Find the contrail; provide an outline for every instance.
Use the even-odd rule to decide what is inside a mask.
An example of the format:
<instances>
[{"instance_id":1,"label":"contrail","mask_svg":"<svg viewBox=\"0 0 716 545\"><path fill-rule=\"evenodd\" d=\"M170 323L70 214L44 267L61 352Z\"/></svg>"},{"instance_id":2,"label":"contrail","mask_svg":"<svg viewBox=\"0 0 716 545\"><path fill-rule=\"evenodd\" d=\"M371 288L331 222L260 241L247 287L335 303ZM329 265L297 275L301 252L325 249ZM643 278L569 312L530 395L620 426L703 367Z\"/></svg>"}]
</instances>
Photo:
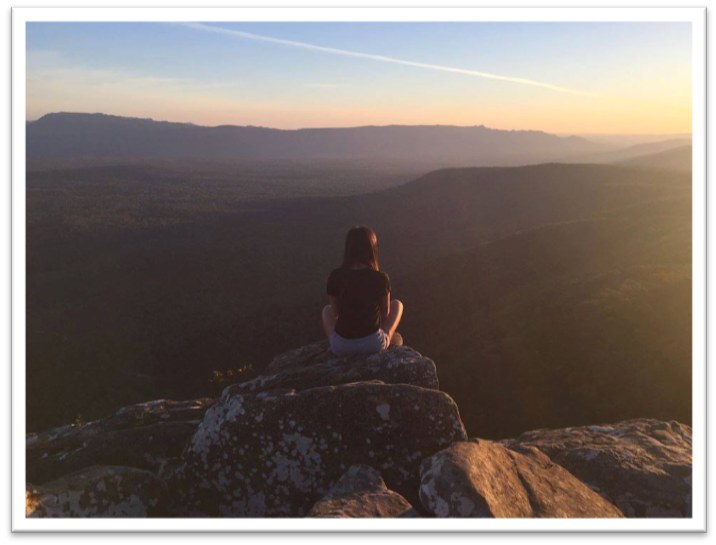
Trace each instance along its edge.
<instances>
[{"instance_id":1,"label":"contrail","mask_svg":"<svg viewBox=\"0 0 716 545\"><path fill-rule=\"evenodd\" d=\"M390 57L315 45L307 43L271 37L199 23L186 22L177 24L200 31L231 36L239 38L276 44L291 47L337 55L368 59L383 62L439 71L461 74L480 78L504 81L547 89L552 91L580 96L595 97L599 95L528 79L501 75L471 70L404 60Z\"/></svg>"}]
</instances>

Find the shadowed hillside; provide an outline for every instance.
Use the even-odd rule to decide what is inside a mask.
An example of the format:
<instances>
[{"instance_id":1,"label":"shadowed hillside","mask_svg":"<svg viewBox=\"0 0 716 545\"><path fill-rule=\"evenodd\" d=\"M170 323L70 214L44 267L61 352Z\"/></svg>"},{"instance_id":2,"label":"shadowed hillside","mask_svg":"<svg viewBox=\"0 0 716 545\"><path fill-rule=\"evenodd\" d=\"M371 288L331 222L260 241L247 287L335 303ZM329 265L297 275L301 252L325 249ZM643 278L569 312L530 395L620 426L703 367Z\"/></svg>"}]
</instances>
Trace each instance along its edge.
<instances>
[{"instance_id":1,"label":"shadowed hillside","mask_svg":"<svg viewBox=\"0 0 716 545\"><path fill-rule=\"evenodd\" d=\"M688 145L653 154L638 157L619 162L619 164L625 165L686 171L691 171L692 167L692 146Z\"/></svg>"},{"instance_id":2,"label":"shadowed hillside","mask_svg":"<svg viewBox=\"0 0 716 545\"><path fill-rule=\"evenodd\" d=\"M685 309L690 303L690 175L612 166L551 164L519 168L445 169L392 189L364 195L323 198L272 199L265 196L247 198L245 185L210 176L196 177L142 167L43 171L28 174L28 329L28 397L28 430L35 430L81 418L94 418L124 404L159 397L195 397L219 387L226 372L245 375L262 368L277 352L320 339L319 312L325 300L325 277L339 260L346 228L364 222L379 232L382 267L392 276L395 293L407 305L403 331L409 343L440 361L444 389L459 400L468 429L479 426L481 436L503 437L536 426L650 415L658 404L683 420L690 390L682 390L690 364L690 316ZM638 396L625 391L640 379Z\"/></svg>"},{"instance_id":3,"label":"shadowed hillside","mask_svg":"<svg viewBox=\"0 0 716 545\"><path fill-rule=\"evenodd\" d=\"M422 313L406 313L404 332L418 350L437 350L441 368L441 386L459 402L468 430L491 437L504 437L530 427L563 427L643 414L654 418L691 419L691 203L688 195L678 198L659 200L600 214L588 220L542 226L491 242L425 267L395 282L412 306Z\"/></svg>"},{"instance_id":4,"label":"shadowed hillside","mask_svg":"<svg viewBox=\"0 0 716 545\"><path fill-rule=\"evenodd\" d=\"M638 163L641 159L687 146L691 146L691 138L672 138L670 139L638 144L622 148L580 157L569 162L581 162L602 164L605 163L624 163L633 159Z\"/></svg>"}]
</instances>

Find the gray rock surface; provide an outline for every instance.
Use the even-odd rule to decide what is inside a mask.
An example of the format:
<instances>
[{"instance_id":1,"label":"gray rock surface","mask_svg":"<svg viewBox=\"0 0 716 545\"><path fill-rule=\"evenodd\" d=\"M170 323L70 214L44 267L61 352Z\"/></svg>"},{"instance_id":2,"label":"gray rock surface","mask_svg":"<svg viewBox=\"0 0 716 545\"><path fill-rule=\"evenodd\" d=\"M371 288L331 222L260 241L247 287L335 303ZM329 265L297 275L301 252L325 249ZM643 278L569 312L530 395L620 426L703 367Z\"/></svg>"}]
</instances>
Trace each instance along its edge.
<instances>
[{"instance_id":1,"label":"gray rock surface","mask_svg":"<svg viewBox=\"0 0 716 545\"><path fill-rule=\"evenodd\" d=\"M512 518L532 517L545 518L567 517L590 518L614 518L623 516L619 510L593 491L563 468L553 463L543 454L536 449L524 449L519 453L507 449L498 443L481 440L454 443L446 449L424 460L421 466L421 479L420 496L422 504L429 512L438 517L479 517Z\"/></svg>"},{"instance_id":2,"label":"gray rock surface","mask_svg":"<svg viewBox=\"0 0 716 545\"><path fill-rule=\"evenodd\" d=\"M133 468L113 466L95 466L39 486L28 483L26 487L26 516L35 518L46 517L135 517L162 516L166 513L168 497L165 483L153 473Z\"/></svg>"},{"instance_id":3,"label":"gray rock surface","mask_svg":"<svg viewBox=\"0 0 716 545\"><path fill-rule=\"evenodd\" d=\"M305 516L310 509L353 464L366 464L378 469L390 488L410 499L418 489L418 472L420 461L457 440L465 440L466 434L454 401L446 393L409 385L390 385L376 381L308 389L303 391L282 390L249 395L226 395L209 410L183 456L184 466L171 481L177 495L177 505L182 505L187 516Z\"/></svg>"},{"instance_id":4,"label":"gray rock surface","mask_svg":"<svg viewBox=\"0 0 716 545\"><path fill-rule=\"evenodd\" d=\"M277 389L288 389L301 390L323 386L344 384L368 380L378 380L392 384L410 384L424 388L439 389L435 363L407 346L395 347L371 356L358 356L338 357L328 351L328 342L322 341L278 356L268 367L266 372L253 380L230 386L224 391L224 395L231 395L243 393L256 393Z\"/></svg>"},{"instance_id":5,"label":"gray rock surface","mask_svg":"<svg viewBox=\"0 0 716 545\"><path fill-rule=\"evenodd\" d=\"M611 425L590 426L551 430L536 430L503 442L507 447L531 446L537 448L619 508L627 517L691 517L692 471L692 431L690 427L674 421L668 422L646 419L635 419Z\"/></svg>"},{"instance_id":6,"label":"gray rock surface","mask_svg":"<svg viewBox=\"0 0 716 545\"><path fill-rule=\"evenodd\" d=\"M379 473L371 467L359 464L350 467L347 471L330 490L331 491L314 505L308 515L309 517L332 518L399 518L418 517L419 515L408 501L400 495L388 489Z\"/></svg>"},{"instance_id":7,"label":"gray rock surface","mask_svg":"<svg viewBox=\"0 0 716 545\"><path fill-rule=\"evenodd\" d=\"M38 434L29 434L26 438L26 480L35 484L41 484L94 465L112 465L133 467L159 472L169 459L180 456L185 445L195 432L207 409L214 402L210 398L182 402L163 400L151 401L121 408L112 416L84 424L65 426Z\"/></svg>"},{"instance_id":8,"label":"gray rock surface","mask_svg":"<svg viewBox=\"0 0 716 545\"><path fill-rule=\"evenodd\" d=\"M325 340L277 356L261 377L226 388L219 400L204 399L182 402L159 400L125 407L109 417L85 424L66 426L26 437L27 516L246 516L389 517L418 515L411 505L438 516L483 517L637 517L691 516L691 428L680 423L641 419L610 425L534 431L500 442L468 440L455 403L447 394L440 392L434 363L408 347L396 347L375 356L342 358L331 355Z\"/></svg>"}]
</instances>

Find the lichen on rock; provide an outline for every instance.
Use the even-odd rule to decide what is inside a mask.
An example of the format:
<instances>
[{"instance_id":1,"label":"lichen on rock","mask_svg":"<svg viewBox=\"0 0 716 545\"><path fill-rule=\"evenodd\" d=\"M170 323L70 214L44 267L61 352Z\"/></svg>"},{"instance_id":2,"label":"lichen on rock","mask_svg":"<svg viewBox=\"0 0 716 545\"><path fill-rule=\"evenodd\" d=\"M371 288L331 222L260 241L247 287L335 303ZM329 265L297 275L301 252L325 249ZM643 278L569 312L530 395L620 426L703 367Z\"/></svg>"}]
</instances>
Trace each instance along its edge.
<instances>
[{"instance_id":1,"label":"lichen on rock","mask_svg":"<svg viewBox=\"0 0 716 545\"><path fill-rule=\"evenodd\" d=\"M26 514L32 517L134 517L157 516L296 517L391 517L424 514L441 517L548 517L691 516L691 428L678 423L643 419L611 424L526 432L518 438L494 442L480 439L468 440L456 403L439 389L435 363L408 347L393 348L372 356L337 357L330 354L324 340L277 356L259 378L227 387L220 398L183 401L158 400L122 408L109 417L85 424L65 426L26 437Z\"/></svg>"},{"instance_id":2,"label":"lichen on rock","mask_svg":"<svg viewBox=\"0 0 716 545\"><path fill-rule=\"evenodd\" d=\"M438 390L439 384L434 362L406 346L397 347L369 356L335 356L329 352L327 342L323 341L278 356L268 367L265 373L252 380L227 387L224 391L224 397L242 393L256 393L279 389L292 389L298 391L323 386L344 384L370 380L379 380L391 384L408 384Z\"/></svg>"},{"instance_id":3,"label":"lichen on rock","mask_svg":"<svg viewBox=\"0 0 716 545\"><path fill-rule=\"evenodd\" d=\"M184 455L184 466L173 485L178 492L178 504L186 506L188 516L202 514L240 516L304 516L311 507L350 466L357 464L368 464L378 469L390 487L400 493L416 494L419 464L423 458L466 436L456 405L449 396L441 392L409 385L392 385L377 381L369 381L310 389L299 392L287 391L225 397L208 411ZM429 414L434 418L433 426L424 426ZM391 407L389 414L377 408L387 404Z\"/></svg>"},{"instance_id":4,"label":"lichen on rock","mask_svg":"<svg viewBox=\"0 0 716 545\"><path fill-rule=\"evenodd\" d=\"M43 517L80 517L84 518L105 517L134 517L165 516L168 508L168 496L166 484L152 472L127 467L109 466L95 466L39 486L28 483L26 487L26 517L36 518Z\"/></svg>"},{"instance_id":5,"label":"lichen on rock","mask_svg":"<svg viewBox=\"0 0 716 545\"><path fill-rule=\"evenodd\" d=\"M179 402L162 399L123 407L109 417L83 424L65 426L37 434L29 434L26 439L27 481L38 485L95 465L112 465L132 467L159 472L169 459L180 456L186 443L196 430L208 407L213 404L213 400L206 398Z\"/></svg>"},{"instance_id":6,"label":"lichen on rock","mask_svg":"<svg viewBox=\"0 0 716 545\"><path fill-rule=\"evenodd\" d=\"M553 430L537 430L525 433L517 438L503 441L508 448L525 447L537 448L618 507L629 517L691 517L692 431L690 427L674 421L666 422L650 419L635 419L609 425L596 425Z\"/></svg>"}]
</instances>

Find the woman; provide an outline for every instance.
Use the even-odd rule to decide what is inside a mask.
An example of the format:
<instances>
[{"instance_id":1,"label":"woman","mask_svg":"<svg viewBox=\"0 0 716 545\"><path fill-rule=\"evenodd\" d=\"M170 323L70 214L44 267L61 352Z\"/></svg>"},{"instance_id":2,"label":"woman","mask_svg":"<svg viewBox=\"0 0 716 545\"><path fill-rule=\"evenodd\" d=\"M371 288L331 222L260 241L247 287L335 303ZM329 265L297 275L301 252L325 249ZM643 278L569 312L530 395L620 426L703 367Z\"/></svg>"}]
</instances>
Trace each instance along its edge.
<instances>
[{"instance_id":1,"label":"woman","mask_svg":"<svg viewBox=\"0 0 716 545\"><path fill-rule=\"evenodd\" d=\"M370 229L362 226L350 229L346 237L344 259L341 267L332 271L327 282L327 291L330 303L323 309L322 320L325 334L329 338L331 351L336 355L369 354L376 353L386 349L392 344L401 346L402 338L396 330L403 314L403 304L399 301L390 299L391 284L388 275L379 269L376 234Z\"/></svg>"}]
</instances>

